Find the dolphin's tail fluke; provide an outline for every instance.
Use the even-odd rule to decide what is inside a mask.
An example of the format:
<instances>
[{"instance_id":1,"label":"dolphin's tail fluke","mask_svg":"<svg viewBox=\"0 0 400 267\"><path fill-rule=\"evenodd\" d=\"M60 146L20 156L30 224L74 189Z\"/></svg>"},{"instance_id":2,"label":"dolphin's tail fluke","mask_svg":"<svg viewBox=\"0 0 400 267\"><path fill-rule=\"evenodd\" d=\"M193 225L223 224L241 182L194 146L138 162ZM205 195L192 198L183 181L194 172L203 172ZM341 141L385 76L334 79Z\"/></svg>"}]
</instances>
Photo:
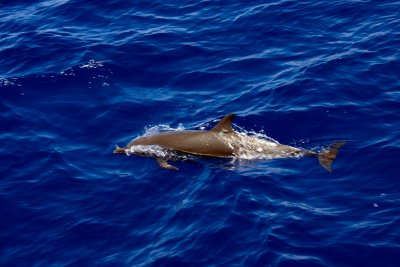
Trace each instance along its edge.
<instances>
[{"instance_id":1,"label":"dolphin's tail fluke","mask_svg":"<svg viewBox=\"0 0 400 267\"><path fill-rule=\"evenodd\" d=\"M332 172L332 170L331 166L333 162L336 158L340 148L347 142L344 141L343 141L332 144L330 147L319 153L318 154L317 156L319 160L319 162L328 172Z\"/></svg>"},{"instance_id":2,"label":"dolphin's tail fluke","mask_svg":"<svg viewBox=\"0 0 400 267\"><path fill-rule=\"evenodd\" d=\"M114 150L114 154L126 154L126 153L125 149L121 148L117 148Z\"/></svg>"}]
</instances>

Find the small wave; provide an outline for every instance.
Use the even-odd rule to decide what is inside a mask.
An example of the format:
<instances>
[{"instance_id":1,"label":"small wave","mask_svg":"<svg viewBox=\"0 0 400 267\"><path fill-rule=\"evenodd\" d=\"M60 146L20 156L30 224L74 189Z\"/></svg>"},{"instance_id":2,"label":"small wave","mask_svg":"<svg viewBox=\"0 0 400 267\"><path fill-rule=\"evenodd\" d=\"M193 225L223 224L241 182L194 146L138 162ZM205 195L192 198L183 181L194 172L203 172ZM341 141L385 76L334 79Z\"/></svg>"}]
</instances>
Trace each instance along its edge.
<instances>
[{"instance_id":1,"label":"small wave","mask_svg":"<svg viewBox=\"0 0 400 267\"><path fill-rule=\"evenodd\" d=\"M105 66L105 61L100 61L93 59L88 60L90 61L77 65L79 66L75 66L64 69L59 73L60 75L75 76L75 72L76 72L80 69L86 69L90 70L99 69L103 69Z\"/></svg>"},{"instance_id":2,"label":"small wave","mask_svg":"<svg viewBox=\"0 0 400 267\"><path fill-rule=\"evenodd\" d=\"M93 59L90 60L86 63L79 65L79 68L84 69L84 68L89 69L95 69L100 67L104 67L104 61L97 61Z\"/></svg>"},{"instance_id":3,"label":"small wave","mask_svg":"<svg viewBox=\"0 0 400 267\"><path fill-rule=\"evenodd\" d=\"M18 78L0 78L0 87L15 86L19 86L20 88L21 84L18 83Z\"/></svg>"}]
</instances>

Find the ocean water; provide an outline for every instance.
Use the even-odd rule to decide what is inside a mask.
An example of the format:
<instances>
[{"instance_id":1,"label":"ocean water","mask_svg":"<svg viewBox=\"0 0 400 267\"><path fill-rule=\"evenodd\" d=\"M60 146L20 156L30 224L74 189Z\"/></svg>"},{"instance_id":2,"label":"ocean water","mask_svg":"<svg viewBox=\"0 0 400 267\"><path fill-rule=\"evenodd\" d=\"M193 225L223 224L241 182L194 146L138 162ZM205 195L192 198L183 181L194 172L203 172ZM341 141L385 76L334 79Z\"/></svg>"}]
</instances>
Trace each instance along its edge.
<instances>
[{"instance_id":1,"label":"ocean water","mask_svg":"<svg viewBox=\"0 0 400 267\"><path fill-rule=\"evenodd\" d=\"M288 0L266 1L151 1L1 0L0 8L0 266L400 266L400 123L400 1L292 1ZM318 150L338 140L347 140L333 165L333 173L328 173L312 158L235 161L216 159L200 159L193 162L174 162L180 171L162 170L152 158L112 154L115 146L123 146L144 133L166 129L209 129L228 113L236 113L235 129L259 134L289 145Z\"/></svg>"}]
</instances>

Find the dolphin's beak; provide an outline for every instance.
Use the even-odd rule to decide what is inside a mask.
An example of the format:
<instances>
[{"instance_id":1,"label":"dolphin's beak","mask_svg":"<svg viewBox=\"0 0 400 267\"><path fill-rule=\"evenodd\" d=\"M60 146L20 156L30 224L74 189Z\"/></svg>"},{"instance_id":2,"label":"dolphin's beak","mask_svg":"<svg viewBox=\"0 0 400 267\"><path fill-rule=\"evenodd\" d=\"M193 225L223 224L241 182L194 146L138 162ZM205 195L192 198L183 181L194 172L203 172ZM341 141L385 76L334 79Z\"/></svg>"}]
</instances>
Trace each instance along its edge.
<instances>
[{"instance_id":1,"label":"dolphin's beak","mask_svg":"<svg viewBox=\"0 0 400 267\"><path fill-rule=\"evenodd\" d=\"M117 148L114 150L114 154L125 154L126 153L125 149L121 148Z\"/></svg>"}]
</instances>

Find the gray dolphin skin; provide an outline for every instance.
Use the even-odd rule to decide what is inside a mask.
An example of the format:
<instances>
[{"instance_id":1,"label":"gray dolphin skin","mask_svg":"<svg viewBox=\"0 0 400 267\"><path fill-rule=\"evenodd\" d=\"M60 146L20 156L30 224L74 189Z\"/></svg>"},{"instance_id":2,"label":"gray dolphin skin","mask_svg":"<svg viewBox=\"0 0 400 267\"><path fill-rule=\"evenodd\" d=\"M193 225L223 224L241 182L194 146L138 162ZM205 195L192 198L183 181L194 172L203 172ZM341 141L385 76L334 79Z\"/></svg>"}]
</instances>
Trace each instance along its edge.
<instances>
[{"instance_id":1,"label":"gray dolphin skin","mask_svg":"<svg viewBox=\"0 0 400 267\"><path fill-rule=\"evenodd\" d=\"M262 159L288 158L290 157L295 158L305 156L309 156L317 158L319 162L327 171L332 172L331 166L337 155L339 150L346 142L342 141L333 144L319 153L312 151L281 144L264 139L246 135L233 130L232 125L232 120L236 114L230 114L221 119L218 124L208 131L173 131L160 133L152 135L139 137L131 142L124 148L119 148L115 149L114 153L133 154L150 157L154 157L157 161L160 167L172 170L178 170L178 168L169 164L167 160L175 160L180 158L170 156L173 155L189 155L210 157L225 158Z\"/></svg>"}]
</instances>

